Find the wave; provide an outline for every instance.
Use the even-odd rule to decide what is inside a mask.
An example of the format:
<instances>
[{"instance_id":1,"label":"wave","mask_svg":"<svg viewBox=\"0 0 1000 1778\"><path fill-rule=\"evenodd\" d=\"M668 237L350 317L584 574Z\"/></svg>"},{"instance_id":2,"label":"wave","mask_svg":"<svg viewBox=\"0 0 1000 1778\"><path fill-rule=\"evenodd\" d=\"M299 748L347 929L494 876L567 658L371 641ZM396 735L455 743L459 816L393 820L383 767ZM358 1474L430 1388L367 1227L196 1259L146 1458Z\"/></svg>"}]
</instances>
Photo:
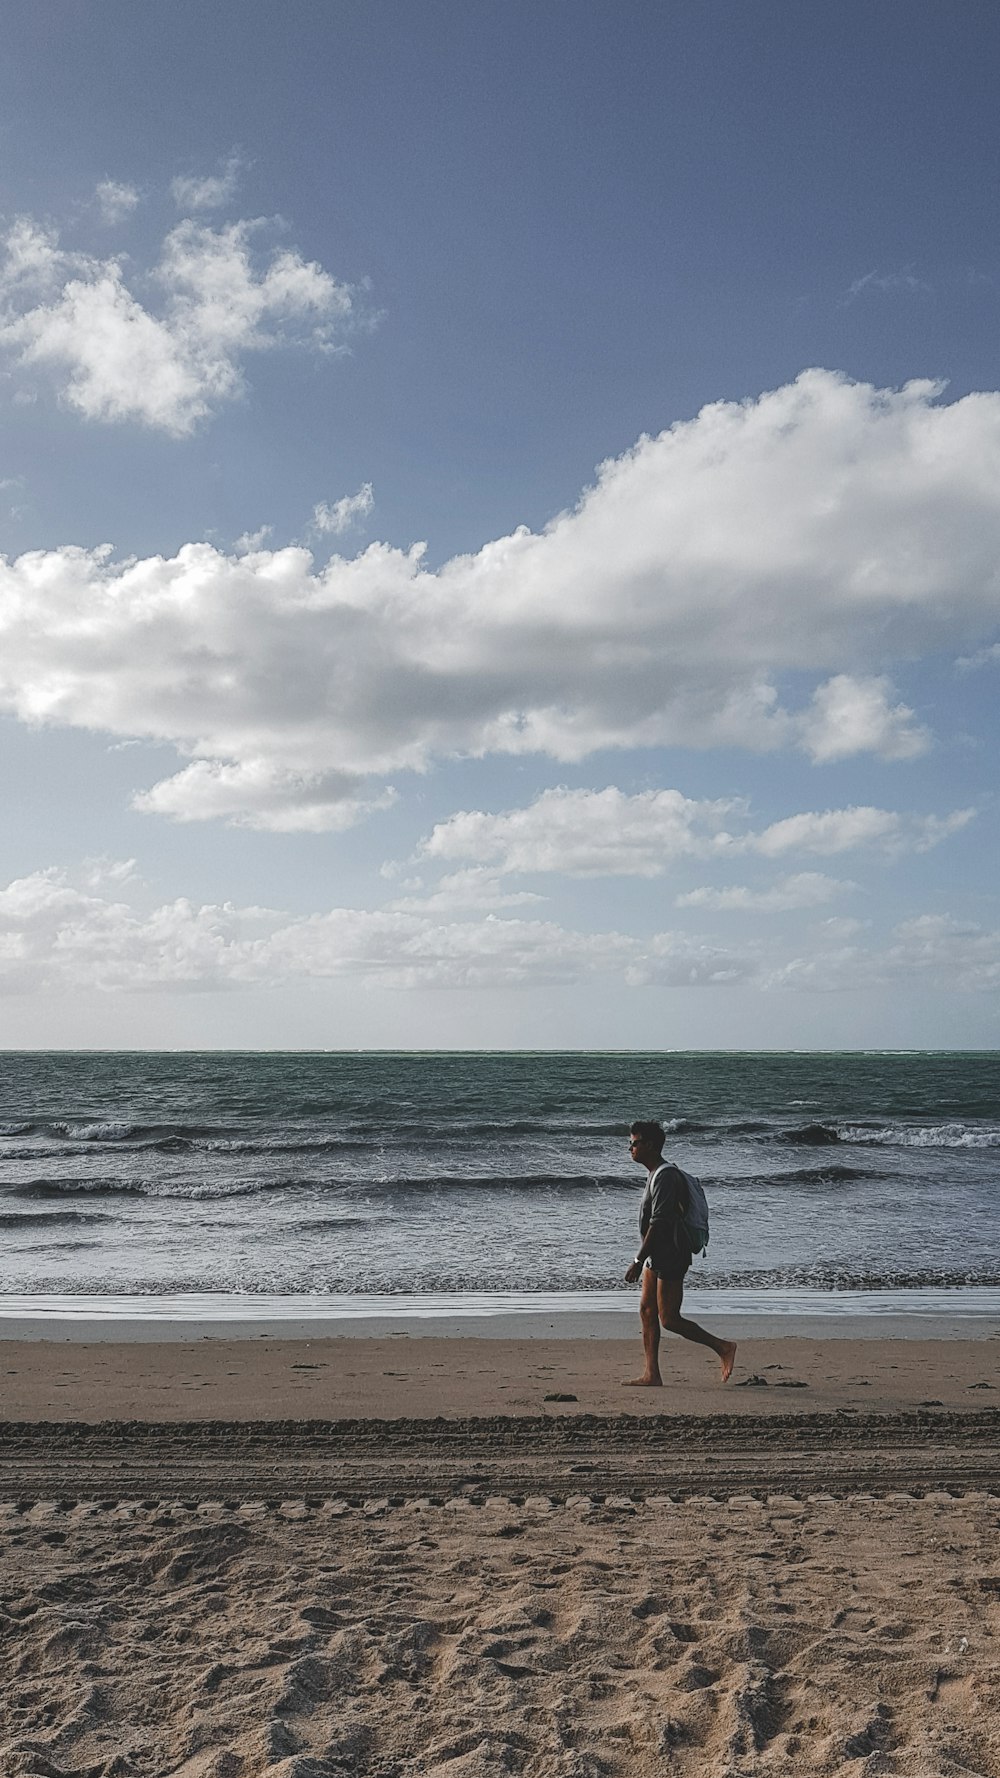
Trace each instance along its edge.
<instances>
[{"instance_id":1,"label":"wave","mask_svg":"<svg viewBox=\"0 0 1000 1778\"><path fill-rule=\"evenodd\" d=\"M637 1176L597 1174L546 1174L524 1175L513 1174L465 1175L434 1174L405 1176L380 1180L357 1180L355 1185L368 1191L386 1190L392 1193L412 1192L416 1193L463 1190L478 1192L510 1192L557 1191L576 1192L598 1190L626 1191L634 1195L637 1190Z\"/></svg>"},{"instance_id":2,"label":"wave","mask_svg":"<svg viewBox=\"0 0 1000 1778\"><path fill-rule=\"evenodd\" d=\"M60 1177L41 1177L19 1183L9 1189L8 1195L19 1198L43 1198L76 1195L93 1195L104 1192L115 1195L142 1195L143 1181L125 1180L111 1181L103 1179L93 1180L82 1179L77 1176Z\"/></svg>"},{"instance_id":3,"label":"wave","mask_svg":"<svg viewBox=\"0 0 1000 1778\"><path fill-rule=\"evenodd\" d=\"M313 1182L296 1179L271 1180L267 1179L224 1181L185 1181L145 1178L91 1179L70 1176L61 1178L39 1178L23 1182L9 1188L7 1196L27 1198L42 1198L83 1195L133 1196L186 1201L200 1201L252 1195L283 1189L299 1189Z\"/></svg>"},{"instance_id":4,"label":"wave","mask_svg":"<svg viewBox=\"0 0 1000 1778\"><path fill-rule=\"evenodd\" d=\"M462 1191L478 1193L621 1191L636 1195L637 1178L614 1175L463 1175L429 1174L400 1176L362 1177L332 1181L323 1177L306 1176L192 1180L164 1177L82 1178L78 1175L41 1177L11 1185L7 1195L27 1198L101 1194L198 1201L283 1192L320 1192L338 1196L359 1195L393 1198Z\"/></svg>"},{"instance_id":5,"label":"wave","mask_svg":"<svg viewBox=\"0 0 1000 1778\"><path fill-rule=\"evenodd\" d=\"M307 1279L287 1268L241 1266L220 1273L217 1267L125 1277L118 1273L105 1279L91 1266L85 1279L41 1276L32 1281L32 1294L56 1294L66 1297L177 1296L230 1290L244 1297L306 1296L319 1300L331 1295L354 1297L423 1297L467 1293L469 1281L468 1269L443 1267L414 1278L391 1273L374 1264L363 1273L330 1265L318 1279L314 1271ZM757 1292L757 1309L766 1314L769 1294L778 1297L792 1288L835 1294L844 1291L881 1293L1000 1288L1000 1266L985 1263L966 1267L911 1268L830 1266L717 1271L699 1266L688 1275L688 1286L706 1293L725 1290ZM550 1297L570 1291L622 1291L621 1273L552 1266L526 1271L496 1267L477 1275L477 1289L483 1293L516 1291L520 1296ZM0 1272L0 1293L16 1295L24 1291L23 1279ZM91 1242L67 1242L39 1247L38 1252L96 1246Z\"/></svg>"},{"instance_id":6,"label":"wave","mask_svg":"<svg viewBox=\"0 0 1000 1778\"><path fill-rule=\"evenodd\" d=\"M874 1169L834 1162L826 1163L819 1161L814 1165L774 1172L745 1175L720 1175L705 1180L707 1188L722 1187L730 1189L795 1186L846 1184L863 1180L870 1183L879 1182L898 1175L883 1168Z\"/></svg>"},{"instance_id":7,"label":"wave","mask_svg":"<svg viewBox=\"0 0 1000 1778\"><path fill-rule=\"evenodd\" d=\"M793 1265L781 1268L690 1273L688 1283L705 1288L759 1289L764 1295L769 1290L795 1286L834 1291L846 1290L905 1290L927 1288L942 1289L975 1286L1000 1287L1000 1266L988 1261L961 1266L911 1268L874 1265Z\"/></svg>"},{"instance_id":8,"label":"wave","mask_svg":"<svg viewBox=\"0 0 1000 1778\"><path fill-rule=\"evenodd\" d=\"M203 1152L238 1155L256 1155L298 1153L354 1152L371 1150L375 1146L370 1139L335 1136L262 1139L243 1137L216 1137L186 1144Z\"/></svg>"},{"instance_id":9,"label":"wave","mask_svg":"<svg viewBox=\"0 0 1000 1778\"><path fill-rule=\"evenodd\" d=\"M842 1139L837 1131L825 1124L816 1122L779 1131L775 1135L775 1140L785 1144L812 1146L826 1146L838 1143Z\"/></svg>"},{"instance_id":10,"label":"wave","mask_svg":"<svg viewBox=\"0 0 1000 1778\"><path fill-rule=\"evenodd\" d=\"M371 1226L375 1219L367 1217L347 1215L297 1221L289 1224L289 1233L334 1233L344 1229Z\"/></svg>"},{"instance_id":11,"label":"wave","mask_svg":"<svg viewBox=\"0 0 1000 1778\"><path fill-rule=\"evenodd\" d=\"M77 1239L78 1240L46 1241L27 1244L19 1249L19 1255L34 1254L50 1255L57 1252L71 1252L96 1249L102 1245L100 1241Z\"/></svg>"},{"instance_id":12,"label":"wave","mask_svg":"<svg viewBox=\"0 0 1000 1778\"><path fill-rule=\"evenodd\" d=\"M179 1125L173 1121L147 1124L115 1119L36 1119L17 1123L0 1124L0 1137L34 1136L59 1138L78 1144L108 1144L126 1146L146 1146L177 1143L189 1145L202 1138L221 1138L228 1134L239 1135L231 1126L212 1124ZM3 1150L4 1155L9 1157L11 1150Z\"/></svg>"},{"instance_id":13,"label":"wave","mask_svg":"<svg viewBox=\"0 0 1000 1778\"><path fill-rule=\"evenodd\" d=\"M91 1145L69 1144L61 1146L48 1145L43 1147L36 1143L29 1147L6 1147L0 1150L0 1161L51 1161L71 1159L93 1159L95 1148ZM154 1151L167 1154L191 1151L194 1145L184 1138L175 1136L158 1141L123 1145L119 1152L136 1153Z\"/></svg>"},{"instance_id":14,"label":"wave","mask_svg":"<svg viewBox=\"0 0 1000 1778\"><path fill-rule=\"evenodd\" d=\"M142 1123L126 1119L38 1119L0 1124L0 1138L24 1136L55 1137L75 1143L169 1147L193 1146L213 1152L284 1152L393 1147L426 1144L430 1136L436 1146L463 1144L483 1138L509 1139L532 1135L567 1140L605 1137L626 1138L629 1123L625 1119L597 1120L575 1117L443 1118L435 1122L371 1116L360 1122L348 1120L342 1128L311 1133L297 1129L283 1130L279 1119L271 1131L222 1124ZM710 1133L715 1126L698 1119L679 1116L663 1121L667 1135ZM733 1129L764 1130L769 1126L747 1124Z\"/></svg>"},{"instance_id":15,"label":"wave","mask_svg":"<svg viewBox=\"0 0 1000 1778\"><path fill-rule=\"evenodd\" d=\"M109 1120L104 1121L72 1123L68 1122L53 1122L49 1127L53 1133L77 1141L101 1141L116 1142L126 1140L141 1132L134 1124Z\"/></svg>"},{"instance_id":16,"label":"wave","mask_svg":"<svg viewBox=\"0 0 1000 1778\"><path fill-rule=\"evenodd\" d=\"M895 1146L915 1148L1000 1149L1000 1126L973 1126L953 1122L934 1125L846 1125L841 1132L840 1140L861 1146Z\"/></svg>"},{"instance_id":17,"label":"wave","mask_svg":"<svg viewBox=\"0 0 1000 1778\"><path fill-rule=\"evenodd\" d=\"M81 1224L116 1220L100 1212L85 1212L72 1210L43 1212L0 1211L0 1227L16 1231L21 1228L44 1227L52 1225Z\"/></svg>"},{"instance_id":18,"label":"wave","mask_svg":"<svg viewBox=\"0 0 1000 1778\"><path fill-rule=\"evenodd\" d=\"M6 1196L29 1199L80 1196L138 1197L198 1202L277 1194L309 1194L348 1204L361 1198L386 1200L397 1209L407 1200L464 1193L497 1200L521 1194L575 1195L612 1193L637 1198L642 1182L638 1174L627 1175L602 1173L462 1174L431 1172L424 1174L364 1176L331 1179L322 1175L242 1176L235 1178L172 1176L87 1177L73 1174L38 1177L9 1186ZM896 1169L817 1159L816 1164L744 1174L708 1173L703 1176L707 1190L740 1193L767 1188L805 1189L847 1185L860 1181L875 1183L899 1176Z\"/></svg>"}]
</instances>

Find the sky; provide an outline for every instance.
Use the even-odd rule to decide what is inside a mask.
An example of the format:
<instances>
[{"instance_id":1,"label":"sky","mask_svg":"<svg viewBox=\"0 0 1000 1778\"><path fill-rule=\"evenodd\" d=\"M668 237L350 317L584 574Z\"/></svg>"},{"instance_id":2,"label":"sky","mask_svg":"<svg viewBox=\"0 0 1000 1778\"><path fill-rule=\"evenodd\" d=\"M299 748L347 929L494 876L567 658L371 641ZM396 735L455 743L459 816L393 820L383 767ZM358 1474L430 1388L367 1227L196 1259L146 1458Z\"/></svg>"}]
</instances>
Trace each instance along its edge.
<instances>
[{"instance_id":1,"label":"sky","mask_svg":"<svg viewBox=\"0 0 1000 1778\"><path fill-rule=\"evenodd\" d=\"M983 0L952 8L917 0L758 0L211 0L141 8L126 0L8 0L0 81L0 1047L15 1048L995 1048L1000 1042L996 755L1000 674L1000 11Z\"/></svg>"}]
</instances>

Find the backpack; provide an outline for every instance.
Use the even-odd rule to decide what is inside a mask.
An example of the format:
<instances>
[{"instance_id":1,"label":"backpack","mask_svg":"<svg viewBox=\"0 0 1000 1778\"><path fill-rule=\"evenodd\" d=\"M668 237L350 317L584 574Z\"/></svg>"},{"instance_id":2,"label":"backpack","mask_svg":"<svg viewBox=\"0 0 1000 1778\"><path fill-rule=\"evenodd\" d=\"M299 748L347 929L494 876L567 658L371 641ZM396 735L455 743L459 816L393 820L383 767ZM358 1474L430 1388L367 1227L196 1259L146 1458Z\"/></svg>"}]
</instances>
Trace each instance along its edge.
<instances>
[{"instance_id":1,"label":"backpack","mask_svg":"<svg viewBox=\"0 0 1000 1778\"><path fill-rule=\"evenodd\" d=\"M684 1180L687 1198L687 1207L679 1214L685 1240L693 1253L702 1253L707 1250L709 1239L709 1214L707 1200L699 1179L673 1163L663 1163L664 1167L673 1164Z\"/></svg>"}]
</instances>

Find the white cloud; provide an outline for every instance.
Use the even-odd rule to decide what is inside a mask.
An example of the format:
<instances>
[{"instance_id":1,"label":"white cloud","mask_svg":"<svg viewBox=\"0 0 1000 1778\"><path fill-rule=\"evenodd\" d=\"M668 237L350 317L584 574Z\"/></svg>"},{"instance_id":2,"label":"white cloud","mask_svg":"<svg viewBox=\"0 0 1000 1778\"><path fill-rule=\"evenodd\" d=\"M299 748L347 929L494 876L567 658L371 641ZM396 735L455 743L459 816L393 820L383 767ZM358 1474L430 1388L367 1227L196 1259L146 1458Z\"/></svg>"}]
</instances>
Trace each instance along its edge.
<instances>
[{"instance_id":1,"label":"white cloud","mask_svg":"<svg viewBox=\"0 0 1000 1778\"><path fill-rule=\"evenodd\" d=\"M629 796L613 786L600 791L551 788L526 807L496 815L478 811L462 811L436 825L420 851L432 859L472 859L502 872L553 872L579 877L630 875L657 878L677 857L706 856L723 830L723 822L739 807L732 800L696 801L671 788Z\"/></svg>"},{"instance_id":2,"label":"white cloud","mask_svg":"<svg viewBox=\"0 0 1000 1778\"><path fill-rule=\"evenodd\" d=\"M367 481L354 495L344 496L332 504L321 502L314 507L312 522L314 529L322 533L342 534L370 514L374 507L373 484Z\"/></svg>"},{"instance_id":3,"label":"white cloud","mask_svg":"<svg viewBox=\"0 0 1000 1778\"><path fill-rule=\"evenodd\" d=\"M748 848L774 858L796 850L826 856L871 846L892 854L910 851L922 853L930 850L975 819L976 810L969 808L955 811L946 817L907 815L868 806L854 806L846 809L799 813L773 823L746 843Z\"/></svg>"},{"instance_id":4,"label":"white cloud","mask_svg":"<svg viewBox=\"0 0 1000 1778\"><path fill-rule=\"evenodd\" d=\"M498 814L462 810L436 825L420 849L423 856L438 860L469 860L502 873L554 872L577 877L618 876L659 877L679 859L721 857L755 853L774 858L792 852L828 855L869 847L892 853L929 850L972 820L974 810L960 810L946 817L920 817L869 807L798 813L759 830L750 827L747 807L736 799L694 801L673 788L628 795L614 786L599 791L552 788L523 808Z\"/></svg>"},{"instance_id":5,"label":"white cloud","mask_svg":"<svg viewBox=\"0 0 1000 1778\"><path fill-rule=\"evenodd\" d=\"M798 720L804 747L816 763L825 763L862 752L874 752L887 759L908 759L925 752L931 743L929 733L914 722L914 712L904 704L890 704L892 686L885 676L859 678L841 673L816 689L810 709Z\"/></svg>"},{"instance_id":6,"label":"white cloud","mask_svg":"<svg viewBox=\"0 0 1000 1778\"><path fill-rule=\"evenodd\" d=\"M825 922L819 948L805 955L782 956L775 943L722 947L696 934L669 930L641 938L614 931L580 932L550 921L477 914L465 919L438 918L433 907L404 905L376 911L339 907L308 915L230 903L199 905L184 897L152 906L132 862L85 861L78 878L58 868L39 871L0 887L0 993L234 990L327 979L400 989L534 988L606 980L638 987L713 988L749 985L765 991L871 989L891 981L904 991L916 981L946 990L977 992L1000 989L1000 933L942 916L920 916L899 927L887 949L860 948L842 923Z\"/></svg>"},{"instance_id":7,"label":"white cloud","mask_svg":"<svg viewBox=\"0 0 1000 1778\"><path fill-rule=\"evenodd\" d=\"M929 976L936 981L944 981L963 991L989 991L1000 987L1000 932L985 929L973 922L963 922L946 915L923 915L904 922L896 930L896 943L888 952L888 965L895 973L904 977Z\"/></svg>"},{"instance_id":8,"label":"white cloud","mask_svg":"<svg viewBox=\"0 0 1000 1778\"><path fill-rule=\"evenodd\" d=\"M266 543L273 530L272 526L265 524L252 532L248 531L241 534L235 541L233 547L236 552L241 555L254 553L261 549Z\"/></svg>"},{"instance_id":9,"label":"white cloud","mask_svg":"<svg viewBox=\"0 0 1000 1778\"><path fill-rule=\"evenodd\" d=\"M97 889L109 885L122 885L136 882L138 878L137 864L134 858L119 860L103 855L83 860L82 875L84 884L91 889Z\"/></svg>"},{"instance_id":10,"label":"white cloud","mask_svg":"<svg viewBox=\"0 0 1000 1778\"><path fill-rule=\"evenodd\" d=\"M160 308L147 307L127 282L122 260L65 252L54 233L22 217L7 233L0 275L0 346L21 370L51 372L64 401L89 420L132 420L183 437L221 403L243 394L242 361L248 354L295 343L326 352L336 347L353 315L353 293L319 266L286 247L262 253L255 244L264 224L240 221L217 229L187 219L167 235L147 283L163 293Z\"/></svg>"},{"instance_id":11,"label":"white cloud","mask_svg":"<svg viewBox=\"0 0 1000 1778\"><path fill-rule=\"evenodd\" d=\"M108 179L98 183L94 194L101 221L107 226L115 226L132 214L141 201L138 189L133 185Z\"/></svg>"},{"instance_id":12,"label":"white cloud","mask_svg":"<svg viewBox=\"0 0 1000 1778\"><path fill-rule=\"evenodd\" d=\"M816 872L802 872L783 878L766 890L756 890L744 885L736 885L721 889L702 887L678 896L675 903L679 907L700 907L720 911L750 911L779 912L821 906L840 895L856 890L858 885L848 880L838 880Z\"/></svg>"},{"instance_id":13,"label":"white cloud","mask_svg":"<svg viewBox=\"0 0 1000 1778\"><path fill-rule=\"evenodd\" d=\"M870 927L871 922L845 916L832 916L818 923L816 930L824 940L832 942L843 942L854 938Z\"/></svg>"},{"instance_id":14,"label":"white cloud","mask_svg":"<svg viewBox=\"0 0 1000 1778\"><path fill-rule=\"evenodd\" d=\"M626 979L630 986L709 987L727 987L752 981L759 973L760 960L752 948L741 952L721 948L684 933L664 932L654 936L642 958L626 967Z\"/></svg>"},{"instance_id":15,"label":"white cloud","mask_svg":"<svg viewBox=\"0 0 1000 1778\"><path fill-rule=\"evenodd\" d=\"M596 485L537 536L524 528L430 572L420 546L405 552L381 543L316 571L308 551L287 548L236 561L204 544L187 544L174 559L123 563L69 549L33 553L0 572L3 638L0 699L22 717L174 742L181 753L235 772L264 760L287 789L291 826L297 787L331 774L380 777L449 756L539 752L573 762L598 749L659 746L830 747L842 682L855 687L850 739L896 756L913 749L918 732L887 684L880 698L856 689L930 650L974 648L995 637L1000 617L1000 393L976 394L943 406L928 382L890 393L811 370L789 386L745 404L720 403L601 467ZM329 327L349 312L350 297L318 268L281 255L259 276L250 263L246 224L216 233L189 222L176 231L162 264L172 295L168 322L138 310L117 269L71 278L54 248L23 229L10 249L6 288L54 280L55 294L22 314L17 349L69 367L68 395L86 412L136 414L181 431L238 386L241 351L282 338L287 305ZM803 711L783 704L781 685L806 681L821 693ZM107 329L81 333L80 313L91 308ZM201 796L199 774L168 794Z\"/></svg>"},{"instance_id":16,"label":"white cloud","mask_svg":"<svg viewBox=\"0 0 1000 1778\"><path fill-rule=\"evenodd\" d=\"M178 207L186 212L207 210L222 207L232 199L238 187L239 175L243 164L239 155L233 153L226 161L218 174L205 176L176 176L170 185L171 194Z\"/></svg>"},{"instance_id":17,"label":"white cloud","mask_svg":"<svg viewBox=\"0 0 1000 1778\"><path fill-rule=\"evenodd\" d=\"M874 269L853 281L842 299L845 307L862 296L874 293L885 295L895 293L912 294L931 294L932 287L909 270L893 272L881 272Z\"/></svg>"},{"instance_id":18,"label":"white cloud","mask_svg":"<svg viewBox=\"0 0 1000 1778\"><path fill-rule=\"evenodd\" d=\"M473 867L443 876L433 889L425 889L419 878L403 885L411 892L391 902L393 909L425 912L480 911L495 911L502 908L535 904L545 899L541 895L528 891L515 891L508 888L489 870Z\"/></svg>"},{"instance_id":19,"label":"white cloud","mask_svg":"<svg viewBox=\"0 0 1000 1778\"><path fill-rule=\"evenodd\" d=\"M832 944L813 953L792 958L773 968L765 975L762 984L767 990L830 993L884 988L890 978L882 957L874 951L848 943Z\"/></svg>"},{"instance_id":20,"label":"white cloud","mask_svg":"<svg viewBox=\"0 0 1000 1778\"><path fill-rule=\"evenodd\" d=\"M977 650L973 655L959 658L956 664L960 669L967 670L977 669L984 666L1000 663L1000 643L995 643Z\"/></svg>"},{"instance_id":21,"label":"white cloud","mask_svg":"<svg viewBox=\"0 0 1000 1778\"><path fill-rule=\"evenodd\" d=\"M335 908L324 914L292 917L267 909L226 904L198 906L183 897L145 912L74 884L66 872L51 868L14 881L0 891L0 991L23 993L42 988L108 991L215 990L320 978L355 978L370 984L403 989L418 987L467 988L559 985L621 968L636 953L635 941L613 933L576 933L550 922L486 919L441 923L423 913Z\"/></svg>"},{"instance_id":22,"label":"white cloud","mask_svg":"<svg viewBox=\"0 0 1000 1778\"><path fill-rule=\"evenodd\" d=\"M222 819L233 825L277 832L300 831L321 832L343 830L365 815L390 807L396 799L391 787L374 796L359 796L360 779L335 772L316 774L280 769L267 760L249 759L232 766L209 760L199 760L135 799L135 808L188 822Z\"/></svg>"},{"instance_id":23,"label":"white cloud","mask_svg":"<svg viewBox=\"0 0 1000 1778\"><path fill-rule=\"evenodd\" d=\"M918 986L960 993L985 993L1000 990L1000 932L944 915L920 915L897 926L890 944L880 951L847 942L819 948L814 954L792 958L769 972L763 983L769 988L824 992L882 989L891 985L896 992ZM828 937L851 939L853 933L832 931Z\"/></svg>"}]
</instances>

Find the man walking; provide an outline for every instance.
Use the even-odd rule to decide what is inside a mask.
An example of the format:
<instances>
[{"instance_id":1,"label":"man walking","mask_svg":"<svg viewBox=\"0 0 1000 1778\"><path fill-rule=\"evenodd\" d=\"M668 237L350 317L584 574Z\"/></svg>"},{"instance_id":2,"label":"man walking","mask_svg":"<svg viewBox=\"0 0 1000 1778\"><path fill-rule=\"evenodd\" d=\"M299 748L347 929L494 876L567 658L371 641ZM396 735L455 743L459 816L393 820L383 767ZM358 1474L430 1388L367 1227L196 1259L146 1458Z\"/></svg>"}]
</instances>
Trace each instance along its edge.
<instances>
[{"instance_id":1,"label":"man walking","mask_svg":"<svg viewBox=\"0 0 1000 1778\"><path fill-rule=\"evenodd\" d=\"M720 1358L723 1383L732 1373L737 1348L735 1342L721 1340L681 1314L684 1278L693 1258L681 1214L686 1207L685 1175L674 1165L662 1161L665 1133L660 1123L637 1120L630 1128L630 1158L647 1168L647 1183L640 1211L640 1247L624 1278L630 1284L642 1279L640 1314L645 1360L644 1375L630 1380L627 1386L662 1387L658 1359L660 1327L693 1342L710 1347Z\"/></svg>"}]
</instances>

